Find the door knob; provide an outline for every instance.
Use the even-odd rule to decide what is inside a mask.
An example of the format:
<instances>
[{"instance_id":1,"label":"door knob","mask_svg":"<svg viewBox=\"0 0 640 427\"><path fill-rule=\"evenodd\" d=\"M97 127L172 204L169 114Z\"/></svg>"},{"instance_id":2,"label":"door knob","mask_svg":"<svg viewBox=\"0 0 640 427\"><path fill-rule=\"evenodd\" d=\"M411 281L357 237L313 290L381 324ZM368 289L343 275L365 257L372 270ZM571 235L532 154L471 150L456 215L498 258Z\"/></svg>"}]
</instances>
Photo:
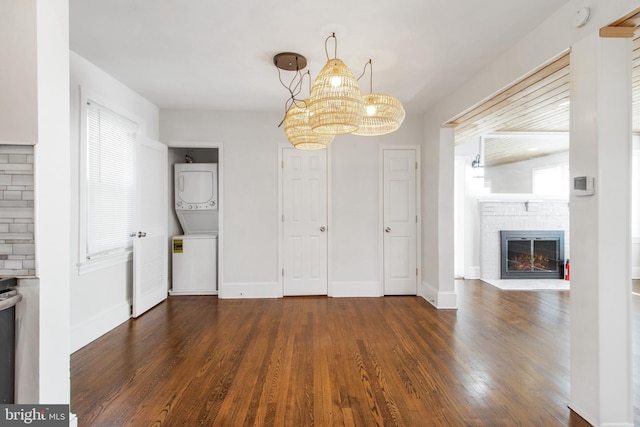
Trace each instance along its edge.
<instances>
[{"instance_id":1,"label":"door knob","mask_svg":"<svg viewBox=\"0 0 640 427\"><path fill-rule=\"evenodd\" d=\"M385 230L386 233L390 233L391 232L391 228L390 227L386 227Z\"/></svg>"},{"instance_id":2,"label":"door knob","mask_svg":"<svg viewBox=\"0 0 640 427\"><path fill-rule=\"evenodd\" d=\"M137 238L145 237L147 233L145 232L140 231L136 233L136 232L130 234L130 237L139 237Z\"/></svg>"},{"instance_id":3,"label":"door knob","mask_svg":"<svg viewBox=\"0 0 640 427\"><path fill-rule=\"evenodd\" d=\"M320 229L321 232L325 232L326 229L325 226L321 226Z\"/></svg>"}]
</instances>

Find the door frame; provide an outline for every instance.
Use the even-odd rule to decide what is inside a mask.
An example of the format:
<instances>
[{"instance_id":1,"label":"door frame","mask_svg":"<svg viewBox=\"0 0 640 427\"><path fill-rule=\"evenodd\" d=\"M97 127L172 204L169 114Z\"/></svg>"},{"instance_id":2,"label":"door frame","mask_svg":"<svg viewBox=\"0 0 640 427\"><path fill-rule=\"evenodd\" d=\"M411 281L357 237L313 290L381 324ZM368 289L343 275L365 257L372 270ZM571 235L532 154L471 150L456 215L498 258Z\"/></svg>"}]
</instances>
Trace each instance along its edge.
<instances>
[{"instance_id":1,"label":"door frame","mask_svg":"<svg viewBox=\"0 0 640 427\"><path fill-rule=\"evenodd\" d=\"M202 141L172 141L167 144L169 149L174 148L214 148L218 150L218 229L218 235L216 257L217 255L217 294L221 295L223 287L223 257L224 239L225 235L224 230L224 210L225 206L224 201L224 155L222 142ZM174 183L172 174L169 174L168 183L170 192ZM170 200L168 208L172 214L174 207L174 200ZM172 167L169 163L168 167Z\"/></svg>"},{"instance_id":2,"label":"door frame","mask_svg":"<svg viewBox=\"0 0 640 427\"><path fill-rule=\"evenodd\" d=\"M278 172L278 271L279 297L284 297L284 278L283 274L284 266L284 228L283 223L284 207L283 174L284 150L290 149L295 150L297 149L288 143L280 143L278 146L278 160L277 164ZM331 172L332 168L331 161L332 155L331 144L326 149L326 172L327 194L327 296L333 296L332 275L332 259L331 255L332 251L332 208L331 201L332 185Z\"/></svg>"},{"instance_id":3,"label":"door frame","mask_svg":"<svg viewBox=\"0 0 640 427\"><path fill-rule=\"evenodd\" d=\"M379 294L384 297L385 282L384 267L384 152L387 150L414 150L416 161L416 184L415 188L416 206L416 211L415 213L418 218L416 225L416 266L418 270L416 278L416 295L420 295L420 288L422 285L422 262L421 249L422 245L421 238L422 209L421 194L421 184L422 180L421 167L421 147L418 145L395 145L388 144L379 146L379 162L378 166L379 184L379 223L378 227L379 245Z\"/></svg>"}]
</instances>

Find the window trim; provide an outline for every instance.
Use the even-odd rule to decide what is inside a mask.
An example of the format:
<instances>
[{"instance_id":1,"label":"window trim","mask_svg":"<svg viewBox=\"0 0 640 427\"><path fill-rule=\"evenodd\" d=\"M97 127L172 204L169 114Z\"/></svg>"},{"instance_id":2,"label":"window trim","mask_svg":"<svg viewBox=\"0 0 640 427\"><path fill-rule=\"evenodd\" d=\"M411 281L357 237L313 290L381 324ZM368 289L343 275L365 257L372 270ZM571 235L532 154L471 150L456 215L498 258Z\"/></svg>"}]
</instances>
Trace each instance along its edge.
<instances>
[{"instance_id":1,"label":"window trim","mask_svg":"<svg viewBox=\"0 0 640 427\"><path fill-rule=\"evenodd\" d=\"M88 127L87 118L87 102L94 102L136 123L138 127L138 135L146 135L146 122L138 116L88 88L80 86L79 90L80 96L79 120L80 126L79 144L78 207L78 259L76 264L79 275L96 271L113 266L123 264L131 261L133 257L133 248L120 249L96 255L89 259L87 255L88 191L88 150L87 131Z\"/></svg>"}]
</instances>

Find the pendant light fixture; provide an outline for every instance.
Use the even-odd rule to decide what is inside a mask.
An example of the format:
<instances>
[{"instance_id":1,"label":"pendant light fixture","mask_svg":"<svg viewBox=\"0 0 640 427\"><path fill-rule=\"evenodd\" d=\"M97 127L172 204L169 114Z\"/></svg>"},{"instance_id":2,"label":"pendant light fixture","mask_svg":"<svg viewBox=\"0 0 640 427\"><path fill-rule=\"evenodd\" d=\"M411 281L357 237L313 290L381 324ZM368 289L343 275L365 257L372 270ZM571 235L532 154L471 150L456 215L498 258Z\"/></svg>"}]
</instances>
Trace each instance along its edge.
<instances>
[{"instance_id":1,"label":"pendant light fixture","mask_svg":"<svg viewBox=\"0 0 640 427\"><path fill-rule=\"evenodd\" d=\"M309 99L305 99L307 100L294 102L288 110L284 120L284 130L288 140L296 148L306 150L312 150L325 149L334 138L334 135L324 135L313 132L309 124Z\"/></svg>"},{"instance_id":2,"label":"pendant light fixture","mask_svg":"<svg viewBox=\"0 0 640 427\"><path fill-rule=\"evenodd\" d=\"M391 96L372 92L373 71L371 58L365 66L363 72L357 80L341 59L337 59L337 40L334 32L325 41L325 51L327 62L309 89L310 97L301 101L298 96L301 92L305 75L309 77L309 85L311 80L309 71L302 73L307 64L306 58L300 54L289 52L280 53L274 56L273 61L277 69L280 82L288 91L290 95L285 104L285 117L278 126L284 125L285 134L293 146L299 149L313 150L326 148L337 134L346 134L350 133L368 136L383 135L397 130L405 118L405 111L400 101ZM367 65L370 67L370 93L365 95L361 93L358 81L365 74ZM330 39L334 39L334 58L330 60L326 44ZM291 80L285 84L280 70L296 72Z\"/></svg>"},{"instance_id":3,"label":"pendant light fixture","mask_svg":"<svg viewBox=\"0 0 640 427\"><path fill-rule=\"evenodd\" d=\"M374 136L388 134L398 129L402 123L405 117L405 111L400 101L393 97L388 95L376 93L372 93L372 77L373 73L372 66L372 60L370 59L364 68L363 72L358 80L366 73L367 64L370 69L370 93L363 95L363 117L359 128L352 134L364 136Z\"/></svg>"},{"instance_id":4,"label":"pendant light fixture","mask_svg":"<svg viewBox=\"0 0 640 427\"><path fill-rule=\"evenodd\" d=\"M274 56L273 61L278 70L279 79L281 83L289 92L290 96L287 100L285 107L285 117L279 126L284 125L285 134L290 143L296 148L300 149L309 150L325 149L333 139L334 135L323 135L313 132L309 124L309 100L300 101L296 97L300 94L305 75L309 77L309 86L310 84L310 72L301 73L301 70L306 67L307 61L305 57L299 54L290 52L283 52ZM286 85L281 76L280 70L291 71L295 71L295 74L290 82Z\"/></svg>"},{"instance_id":5,"label":"pendant light fixture","mask_svg":"<svg viewBox=\"0 0 640 427\"><path fill-rule=\"evenodd\" d=\"M327 62L317 77L312 87L309 103L309 123L313 131L320 134L331 135L352 133L359 128L363 112L363 101L360 89L357 81L344 62L337 58L337 40L334 33L325 40L325 51L327 58ZM327 41L333 37L335 43L334 58L330 60L327 49Z\"/></svg>"}]
</instances>

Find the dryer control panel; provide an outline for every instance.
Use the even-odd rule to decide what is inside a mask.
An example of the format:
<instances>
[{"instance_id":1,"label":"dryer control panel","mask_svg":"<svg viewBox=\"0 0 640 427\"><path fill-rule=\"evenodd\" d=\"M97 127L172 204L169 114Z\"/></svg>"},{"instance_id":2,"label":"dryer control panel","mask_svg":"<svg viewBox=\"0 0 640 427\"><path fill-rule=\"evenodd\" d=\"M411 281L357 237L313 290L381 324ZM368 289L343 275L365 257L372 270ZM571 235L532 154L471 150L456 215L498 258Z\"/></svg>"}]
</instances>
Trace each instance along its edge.
<instances>
[{"instance_id":1,"label":"dryer control panel","mask_svg":"<svg viewBox=\"0 0 640 427\"><path fill-rule=\"evenodd\" d=\"M208 209L216 209L217 207L216 202L215 200L211 200L208 204L186 204L181 201L177 201L176 204L176 209L186 210L190 210L201 209L199 210Z\"/></svg>"}]
</instances>

